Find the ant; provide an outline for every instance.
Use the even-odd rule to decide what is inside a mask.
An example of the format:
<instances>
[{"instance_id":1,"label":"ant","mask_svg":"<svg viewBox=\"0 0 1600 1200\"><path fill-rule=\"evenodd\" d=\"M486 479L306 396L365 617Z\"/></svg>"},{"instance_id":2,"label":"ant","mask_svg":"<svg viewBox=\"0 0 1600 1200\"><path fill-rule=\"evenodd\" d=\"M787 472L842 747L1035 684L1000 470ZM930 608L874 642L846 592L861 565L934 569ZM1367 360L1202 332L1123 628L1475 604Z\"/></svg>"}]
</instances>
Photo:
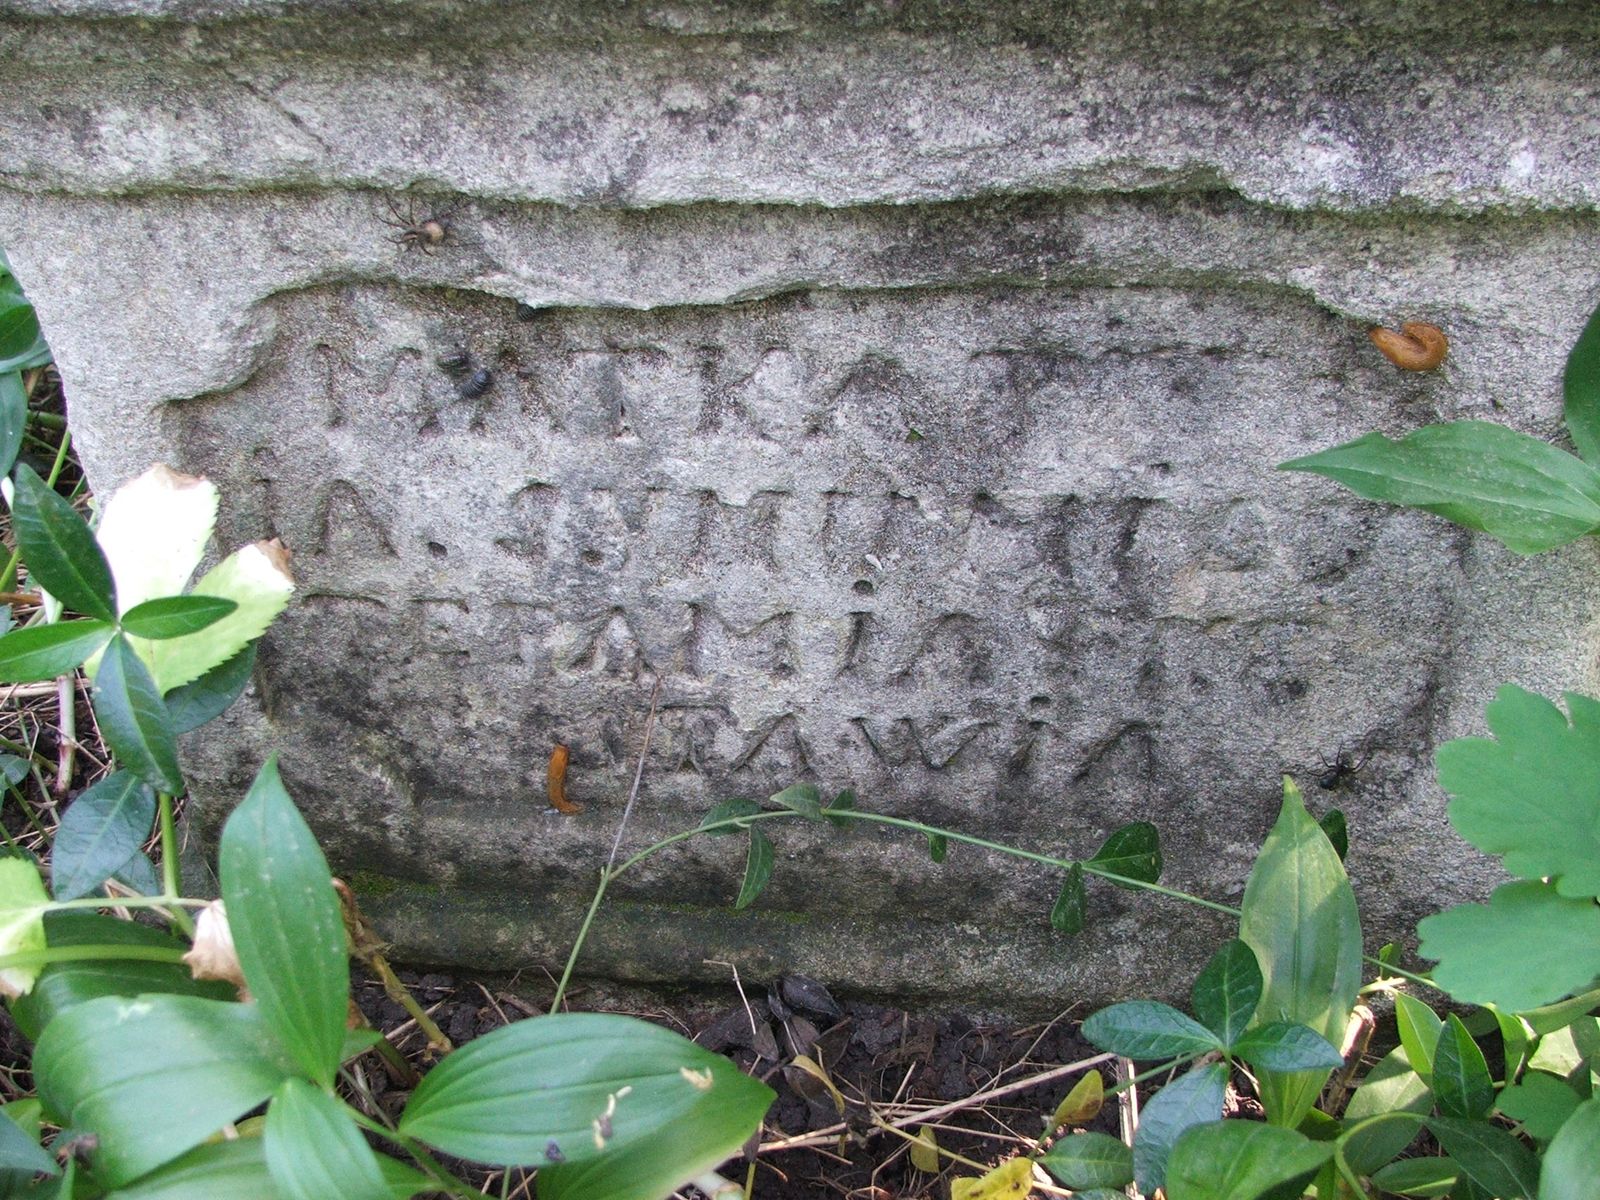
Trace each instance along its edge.
<instances>
[{"instance_id":1,"label":"ant","mask_svg":"<svg viewBox=\"0 0 1600 1200\"><path fill-rule=\"evenodd\" d=\"M1317 778L1318 788L1331 791L1341 789L1346 782L1365 766L1370 757L1370 752L1362 752L1360 758L1353 761L1342 746L1336 753L1332 762L1321 756L1323 770Z\"/></svg>"},{"instance_id":2,"label":"ant","mask_svg":"<svg viewBox=\"0 0 1600 1200\"><path fill-rule=\"evenodd\" d=\"M406 212L402 212L392 198L385 198L392 218L381 218L384 223L402 231L390 239L406 249L419 249L425 254L432 254L431 248L439 245L446 241L450 234L450 213L446 212L422 217L418 220L415 200L411 202Z\"/></svg>"}]
</instances>

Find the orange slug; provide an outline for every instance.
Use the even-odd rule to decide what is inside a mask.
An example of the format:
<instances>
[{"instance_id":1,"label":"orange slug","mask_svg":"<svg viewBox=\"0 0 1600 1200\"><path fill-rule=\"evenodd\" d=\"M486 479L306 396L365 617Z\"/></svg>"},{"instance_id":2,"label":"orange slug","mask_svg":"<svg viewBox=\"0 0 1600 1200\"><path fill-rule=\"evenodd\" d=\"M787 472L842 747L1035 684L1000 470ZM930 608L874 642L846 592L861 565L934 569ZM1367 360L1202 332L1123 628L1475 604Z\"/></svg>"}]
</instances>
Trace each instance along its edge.
<instances>
[{"instance_id":1,"label":"orange slug","mask_svg":"<svg viewBox=\"0 0 1600 1200\"><path fill-rule=\"evenodd\" d=\"M581 812L582 806L568 800L565 795L565 779L569 761L569 749L566 745L558 744L551 754L547 774L548 795L551 806L560 812L570 814Z\"/></svg>"},{"instance_id":2,"label":"orange slug","mask_svg":"<svg viewBox=\"0 0 1600 1200\"><path fill-rule=\"evenodd\" d=\"M1368 335L1383 355L1397 367L1411 371L1427 371L1437 368L1445 359L1448 349L1448 341L1444 333L1434 325L1417 322L1406 322L1399 333L1382 327L1372 327Z\"/></svg>"}]
</instances>

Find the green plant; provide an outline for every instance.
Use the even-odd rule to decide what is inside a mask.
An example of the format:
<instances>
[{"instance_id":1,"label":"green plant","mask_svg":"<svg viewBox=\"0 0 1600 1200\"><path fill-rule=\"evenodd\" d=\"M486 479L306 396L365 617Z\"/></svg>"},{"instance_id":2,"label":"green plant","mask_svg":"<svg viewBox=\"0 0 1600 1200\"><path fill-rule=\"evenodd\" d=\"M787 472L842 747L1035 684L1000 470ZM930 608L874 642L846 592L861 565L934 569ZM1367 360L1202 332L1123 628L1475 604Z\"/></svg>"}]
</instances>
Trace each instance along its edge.
<instances>
[{"instance_id":1,"label":"green plant","mask_svg":"<svg viewBox=\"0 0 1600 1200\"><path fill-rule=\"evenodd\" d=\"M4 252L0 249L0 475L8 474L21 448L28 411L28 387L23 374L51 363L51 353L43 337L32 305L28 302L14 276Z\"/></svg>"}]
</instances>

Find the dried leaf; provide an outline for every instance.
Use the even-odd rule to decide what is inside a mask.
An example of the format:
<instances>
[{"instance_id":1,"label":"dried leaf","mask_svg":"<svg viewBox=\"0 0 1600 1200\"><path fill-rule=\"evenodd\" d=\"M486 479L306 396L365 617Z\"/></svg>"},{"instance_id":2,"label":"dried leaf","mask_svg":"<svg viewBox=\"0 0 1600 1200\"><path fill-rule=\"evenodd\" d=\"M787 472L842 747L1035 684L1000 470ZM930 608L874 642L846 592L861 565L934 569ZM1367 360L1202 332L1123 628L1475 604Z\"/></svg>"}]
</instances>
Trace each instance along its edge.
<instances>
[{"instance_id":1,"label":"dried leaf","mask_svg":"<svg viewBox=\"0 0 1600 1200\"><path fill-rule=\"evenodd\" d=\"M1082 1076L1056 1108L1051 1119L1052 1128L1068 1125L1082 1125L1093 1119L1102 1108L1104 1096L1104 1081L1098 1070L1091 1070Z\"/></svg>"},{"instance_id":2,"label":"dried leaf","mask_svg":"<svg viewBox=\"0 0 1600 1200\"><path fill-rule=\"evenodd\" d=\"M1032 1189L1034 1161L1023 1156L1009 1160L978 1179L960 1178L951 1181L951 1200L1023 1200Z\"/></svg>"}]
</instances>

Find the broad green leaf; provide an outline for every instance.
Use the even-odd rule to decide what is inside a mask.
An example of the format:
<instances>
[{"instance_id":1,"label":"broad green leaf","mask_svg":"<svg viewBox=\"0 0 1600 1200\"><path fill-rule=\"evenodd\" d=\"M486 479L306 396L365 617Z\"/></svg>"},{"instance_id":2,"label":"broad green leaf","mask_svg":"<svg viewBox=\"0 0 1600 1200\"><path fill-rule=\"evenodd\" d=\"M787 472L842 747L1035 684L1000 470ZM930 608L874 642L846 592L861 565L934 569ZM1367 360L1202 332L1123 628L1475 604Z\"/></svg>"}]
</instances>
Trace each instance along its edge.
<instances>
[{"instance_id":1,"label":"broad green leaf","mask_svg":"<svg viewBox=\"0 0 1600 1200\"><path fill-rule=\"evenodd\" d=\"M19 372L13 369L0 374L0 476L9 475L21 446L28 408L27 403L27 392Z\"/></svg>"},{"instance_id":2,"label":"broad green leaf","mask_svg":"<svg viewBox=\"0 0 1600 1200\"><path fill-rule=\"evenodd\" d=\"M8 1114L0 1113L0 1170L55 1175L61 1173L53 1158L40 1146L36 1137L23 1130Z\"/></svg>"},{"instance_id":3,"label":"broad green leaf","mask_svg":"<svg viewBox=\"0 0 1600 1200\"><path fill-rule=\"evenodd\" d=\"M1076 935L1084 929L1085 921L1086 899L1082 864L1074 863L1067 873L1061 890L1049 914L1049 921L1052 928L1067 935Z\"/></svg>"},{"instance_id":4,"label":"broad green leaf","mask_svg":"<svg viewBox=\"0 0 1600 1200\"><path fill-rule=\"evenodd\" d=\"M1450 1192L1460 1173L1452 1159L1445 1157L1423 1157L1396 1161L1377 1171L1372 1177L1372 1182L1387 1193L1426 1197L1444 1196Z\"/></svg>"},{"instance_id":5,"label":"broad green leaf","mask_svg":"<svg viewBox=\"0 0 1600 1200\"><path fill-rule=\"evenodd\" d=\"M378 1166L378 1159L344 1106L331 1095L297 1078L282 1082L268 1108L264 1139L265 1157L275 1188L288 1200L390 1200L389 1191Z\"/></svg>"},{"instance_id":6,"label":"broad green leaf","mask_svg":"<svg viewBox=\"0 0 1600 1200\"><path fill-rule=\"evenodd\" d=\"M708 812L699 826L703 829L723 821L748 817L762 812L761 806L754 801L746 799L734 799L719 803ZM709 830L710 836L728 836L749 828L748 824L726 826L722 828Z\"/></svg>"},{"instance_id":7,"label":"broad green leaf","mask_svg":"<svg viewBox=\"0 0 1600 1200\"><path fill-rule=\"evenodd\" d=\"M789 809L811 820L823 820L823 815L819 790L815 785L797 784L783 790L769 797L769 802L776 806Z\"/></svg>"},{"instance_id":8,"label":"broad green leaf","mask_svg":"<svg viewBox=\"0 0 1600 1200\"><path fill-rule=\"evenodd\" d=\"M331 1085L340 1057L348 1005L349 973L343 918L326 861L311 832L282 786L275 755L262 768L246 797L226 822L220 844L220 878L231 932L247 984L266 1021L307 1076L325 1086Z\"/></svg>"},{"instance_id":9,"label":"broad green leaf","mask_svg":"<svg viewBox=\"0 0 1600 1200\"><path fill-rule=\"evenodd\" d=\"M773 844L760 829L753 826L749 830L749 837L746 866L740 889L734 905L736 910L747 908L757 898L767 885L773 870L775 854Z\"/></svg>"},{"instance_id":10,"label":"broad green leaf","mask_svg":"<svg viewBox=\"0 0 1600 1200\"><path fill-rule=\"evenodd\" d=\"M1260 1001L1264 983L1254 952L1242 941L1233 938L1216 952L1198 976L1192 992L1192 1007L1196 1016L1230 1049L1244 1033Z\"/></svg>"},{"instance_id":11,"label":"broad green leaf","mask_svg":"<svg viewBox=\"0 0 1600 1200\"><path fill-rule=\"evenodd\" d=\"M1484 1122L1441 1116L1428 1119L1427 1125L1445 1151L1455 1162L1465 1176L1489 1195L1504 1200L1533 1200L1538 1189L1539 1159L1506 1130Z\"/></svg>"},{"instance_id":12,"label":"broad green leaf","mask_svg":"<svg viewBox=\"0 0 1600 1200\"><path fill-rule=\"evenodd\" d=\"M13 529L31 581L51 593L73 610L104 621L116 620L116 597L109 566L86 523L70 504L47 486L27 464L17 464L14 474Z\"/></svg>"},{"instance_id":13,"label":"broad green leaf","mask_svg":"<svg viewBox=\"0 0 1600 1200\"><path fill-rule=\"evenodd\" d=\"M1361 932L1354 894L1339 858L1321 828L1307 813L1297 787L1286 777L1281 813L1256 859L1243 898L1239 937L1254 950L1266 983L1254 1023L1288 1022L1306 1025L1333 1043L1342 1037L1361 984ZM1330 1072L1320 1070L1294 1073L1263 1072L1258 1082L1270 1123L1289 1128L1297 1127L1312 1107Z\"/></svg>"},{"instance_id":14,"label":"broad green leaf","mask_svg":"<svg viewBox=\"0 0 1600 1200\"><path fill-rule=\"evenodd\" d=\"M1440 1113L1445 1116L1473 1120L1485 1119L1494 1107L1495 1089L1484 1055L1460 1019L1453 1013L1448 1015L1445 1027L1438 1041L1432 1076L1432 1086Z\"/></svg>"},{"instance_id":15,"label":"broad green leaf","mask_svg":"<svg viewBox=\"0 0 1600 1200\"><path fill-rule=\"evenodd\" d=\"M1563 379L1564 403L1564 419L1579 454L1591 464L1600 463L1600 308L1589 317L1567 359Z\"/></svg>"},{"instance_id":16,"label":"broad green leaf","mask_svg":"<svg viewBox=\"0 0 1600 1200\"><path fill-rule=\"evenodd\" d=\"M1121 887L1130 887L1123 879L1151 883L1159 879L1163 865L1159 842L1159 832L1156 826L1148 822L1135 822L1113 831L1089 861L1090 865L1122 878L1109 881Z\"/></svg>"},{"instance_id":17,"label":"broad green leaf","mask_svg":"<svg viewBox=\"0 0 1600 1200\"><path fill-rule=\"evenodd\" d=\"M65 1125L95 1132L100 1146L93 1156L96 1177L111 1188L130 1182L196 1145L266 1099L295 1070L254 1006L169 995L148 995L131 999L104 997L75 1006L53 1019L39 1038L33 1063L36 1086L48 1109Z\"/></svg>"},{"instance_id":18,"label":"broad green leaf","mask_svg":"<svg viewBox=\"0 0 1600 1200\"><path fill-rule=\"evenodd\" d=\"M197 633L161 641L140 640L136 644L163 694L192 681L230 659L262 635L287 604L295 586L288 570L288 555L277 542L258 542L238 550L195 582L194 593L233 601L239 607L231 614Z\"/></svg>"},{"instance_id":19,"label":"broad green leaf","mask_svg":"<svg viewBox=\"0 0 1600 1200\"><path fill-rule=\"evenodd\" d=\"M1120 1140L1107 1134L1095 1132L1083 1132L1069 1135L1058 1140L1039 1161L1064 1187L1077 1191L1093 1188L1123 1188L1133 1180L1132 1149Z\"/></svg>"},{"instance_id":20,"label":"broad green leaf","mask_svg":"<svg viewBox=\"0 0 1600 1200\"><path fill-rule=\"evenodd\" d=\"M1529 1059L1529 1067L1563 1076L1583 1088L1583 1076L1589 1073L1589 1062L1600 1062L1600 1018L1581 1017L1541 1038L1538 1047Z\"/></svg>"},{"instance_id":21,"label":"broad green leaf","mask_svg":"<svg viewBox=\"0 0 1600 1200\"><path fill-rule=\"evenodd\" d=\"M933 862L942 864L946 860L948 853L948 838L942 833L934 831L927 831L926 835L929 853Z\"/></svg>"},{"instance_id":22,"label":"broad green leaf","mask_svg":"<svg viewBox=\"0 0 1600 1200\"><path fill-rule=\"evenodd\" d=\"M1492 1010L1501 1035L1504 1075L1506 1079L1513 1079L1520 1075L1525 1065L1527 1056L1532 1050L1536 1034L1530 1022L1522 1015L1505 1013L1499 1010Z\"/></svg>"},{"instance_id":23,"label":"broad green leaf","mask_svg":"<svg viewBox=\"0 0 1600 1200\"><path fill-rule=\"evenodd\" d=\"M253 643L230 659L207 672L199 678L168 692L164 698L175 733L182 734L197 728L224 712L243 691L250 681L256 657L256 650Z\"/></svg>"},{"instance_id":24,"label":"broad green leaf","mask_svg":"<svg viewBox=\"0 0 1600 1200\"><path fill-rule=\"evenodd\" d=\"M1082 1125L1093 1119L1101 1110L1104 1100L1104 1082L1098 1070L1091 1069L1082 1076L1054 1110L1051 1121L1052 1128L1064 1125Z\"/></svg>"},{"instance_id":25,"label":"broad green leaf","mask_svg":"<svg viewBox=\"0 0 1600 1200\"><path fill-rule=\"evenodd\" d=\"M1550 884L1520 880L1497 888L1486 905L1463 904L1422 920L1418 926L1420 955L1440 961L1433 973L1434 981L1460 1003L1492 1004L1508 1012L1520 1012L1543 1005L1586 987L1600 972L1600 910L1590 900L1562 898Z\"/></svg>"},{"instance_id":26,"label":"broad green leaf","mask_svg":"<svg viewBox=\"0 0 1600 1200\"><path fill-rule=\"evenodd\" d=\"M1296 1200L1333 1152L1332 1144L1313 1142L1301 1133L1255 1122L1226 1121L1189 1128L1175 1143L1167 1163L1165 1193L1169 1200Z\"/></svg>"},{"instance_id":27,"label":"broad green leaf","mask_svg":"<svg viewBox=\"0 0 1600 1200\"><path fill-rule=\"evenodd\" d=\"M183 778L178 765L175 736L167 710L148 672L125 637L119 634L107 644L94 685L93 706L102 736L123 765L163 792L176 793L183 791Z\"/></svg>"},{"instance_id":28,"label":"broad green leaf","mask_svg":"<svg viewBox=\"0 0 1600 1200\"><path fill-rule=\"evenodd\" d=\"M1364 498L1419 508L1499 539L1515 553L1531 554L1570 542L1600 527L1600 475L1579 459L1540 440L1493 423L1469 420L1426 426L1395 442L1376 431L1346 444L1280 464L1278 469L1313 472L1337 481Z\"/></svg>"},{"instance_id":29,"label":"broad green leaf","mask_svg":"<svg viewBox=\"0 0 1600 1200\"><path fill-rule=\"evenodd\" d=\"M1331 808L1318 822L1341 861L1347 859L1348 847L1348 827L1346 817L1342 810Z\"/></svg>"},{"instance_id":30,"label":"broad green leaf","mask_svg":"<svg viewBox=\"0 0 1600 1200\"><path fill-rule=\"evenodd\" d=\"M104 1200L282 1200L267 1166L262 1137L243 1137L202 1145L156 1171L108 1195ZM385 1155L376 1156L390 1200L407 1200L420 1192L432 1192L432 1184L425 1175Z\"/></svg>"},{"instance_id":31,"label":"broad green leaf","mask_svg":"<svg viewBox=\"0 0 1600 1200\"><path fill-rule=\"evenodd\" d=\"M73 671L108 642L116 631L114 625L100 620L76 620L14 629L0 638L0 683L20 683L50 680Z\"/></svg>"},{"instance_id":32,"label":"broad green leaf","mask_svg":"<svg viewBox=\"0 0 1600 1200\"><path fill-rule=\"evenodd\" d=\"M1523 1124L1529 1135L1542 1141L1551 1139L1580 1104L1581 1098L1565 1080L1541 1071L1527 1071L1517 1083L1508 1086L1499 1093L1496 1106L1500 1113Z\"/></svg>"},{"instance_id":33,"label":"broad green leaf","mask_svg":"<svg viewBox=\"0 0 1600 1200\"><path fill-rule=\"evenodd\" d=\"M1190 1128L1220 1120L1228 1074L1225 1063L1212 1063L1196 1069L1163 1087L1143 1109L1133 1148L1135 1174L1139 1189L1147 1195L1165 1184L1169 1156L1178 1139Z\"/></svg>"},{"instance_id":34,"label":"broad green leaf","mask_svg":"<svg viewBox=\"0 0 1600 1200\"><path fill-rule=\"evenodd\" d=\"M1408 1060L1414 1070L1426 1081L1432 1076L1435 1051L1445 1024L1428 1005L1407 993L1397 992L1395 996L1398 1033Z\"/></svg>"},{"instance_id":35,"label":"broad green leaf","mask_svg":"<svg viewBox=\"0 0 1600 1200\"><path fill-rule=\"evenodd\" d=\"M1343 1061L1338 1049L1320 1034L1301 1024L1281 1022L1252 1028L1233 1047L1235 1054L1260 1071L1283 1073L1329 1069L1339 1066Z\"/></svg>"},{"instance_id":36,"label":"broad green leaf","mask_svg":"<svg viewBox=\"0 0 1600 1200\"><path fill-rule=\"evenodd\" d=\"M44 949L46 944L43 917L49 899L37 867L25 858L0 856L0 955ZM32 988L41 968L37 966L11 966L0 970L0 992L7 996L23 996Z\"/></svg>"},{"instance_id":37,"label":"broad green leaf","mask_svg":"<svg viewBox=\"0 0 1600 1200\"><path fill-rule=\"evenodd\" d=\"M401 1116L400 1131L456 1156L494 1165L538 1165L554 1175L549 1164L562 1163L563 1194L584 1194L582 1164L620 1159L624 1150L641 1176L667 1184L662 1194L734 1153L759 1123L775 1093L722 1059L669 1030L631 1018L608 1014L560 1014L528 1019L494 1031L457 1049L424 1077Z\"/></svg>"},{"instance_id":38,"label":"broad green leaf","mask_svg":"<svg viewBox=\"0 0 1600 1200\"><path fill-rule=\"evenodd\" d=\"M1594 1200L1600 1161L1600 1097L1584 1102L1560 1128L1545 1151L1539 1177L1537 1200Z\"/></svg>"},{"instance_id":39,"label":"broad green leaf","mask_svg":"<svg viewBox=\"0 0 1600 1200\"><path fill-rule=\"evenodd\" d=\"M90 894L112 876L142 845L156 813L156 797L148 785L131 771L117 771L81 793L65 810L58 827L51 852L52 886L56 900L68 900Z\"/></svg>"},{"instance_id":40,"label":"broad green leaf","mask_svg":"<svg viewBox=\"0 0 1600 1200\"><path fill-rule=\"evenodd\" d=\"M199 564L215 524L218 502L217 488L207 480L175 472L160 463L116 489L103 506L96 535L115 579L118 596L125 615L146 601L182 594Z\"/></svg>"},{"instance_id":41,"label":"broad green leaf","mask_svg":"<svg viewBox=\"0 0 1600 1200\"><path fill-rule=\"evenodd\" d=\"M147 639L169 639L201 631L234 612L238 607L235 601L200 595L162 597L144 602L124 612L121 625L128 634Z\"/></svg>"},{"instance_id":42,"label":"broad green leaf","mask_svg":"<svg viewBox=\"0 0 1600 1200\"><path fill-rule=\"evenodd\" d=\"M1424 1081L1409 1065L1402 1050L1390 1052L1371 1069L1346 1106L1344 1123L1350 1131L1341 1138L1344 1158L1358 1174L1369 1175L1404 1150L1420 1131L1420 1122L1391 1119L1394 1114L1414 1114L1419 1117L1432 1110L1432 1093Z\"/></svg>"},{"instance_id":43,"label":"broad green leaf","mask_svg":"<svg viewBox=\"0 0 1600 1200\"><path fill-rule=\"evenodd\" d=\"M1507 870L1526 879L1552 878L1560 895L1576 898L1600 896L1600 702L1570 692L1565 698L1572 716L1571 726L1556 704L1513 685L1504 685L1485 711L1494 738L1462 738L1446 743L1437 753L1440 785L1454 797L1447 809L1450 821L1464 838L1486 853L1503 855Z\"/></svg>"},{"instance_id":44,"label":"broad green leaf","mask_svg":"<svg viewBox=\"0 0 1600 1200\"><path fill-rule=\"evenodd\" d=\"M164 930L91 912L48 912L43 923L48 947L88 946L160 948L171 952L171 961L150 961L130 959L85 959L52 963L44 967L30 993L11 1002L12 1016L23 1035L35 1043L51 1020L72 1007L105 996L132 997L147 993L172 993L222 1001L235 998L234 988L224 983L195 980L187 967L177 959L187 947Z\"/></svg>"},{"instance_id":45,"label":"broad green leaf","mask_svg":"<svg viewBox=\"0 0 1600 1200\"><path fill-rule=\"evenodd\" d=\"M148 896L159 896L162 891L162 883L150 858L141 851L136 851L112 873L112 878L141 895Z\"/></svg>"},{"instance_id":46,"label":"broad green leaf","mask_svg":"<svg viewBox=\"0 0 1600 1200\"><path fill-rule=\"evenodd\" d=\"M42 336L34 307L22 297L20 292L0 291L0 371L12 371L36 365L42 346ZM48 351L44 349L45 361L48 361Z\"/></svg>"},{"instance_id":47,"label":"broad green leaf","mask_svg":"<svg viewBox=\"0 0 1600 1200\"><path fill-rule=\"evenodd\" d=\"M857 799L853 790L846 789L839 792L831 802L824 808L823 814L833 825L841 827L849 824L848 819L841 818L838 814L853 811L857 808Z\"/></svg>"},{"instance_id":48,"label":"broad green leaf","mask_svg":"<svg viewBox=\"0 0 1600 1200\"><path fill-rule=\"evenodd\" d=\"M1112 1005L1091 1015L1081 1026L1081 1035L1099 1048L1125 1057L1144 1060L1173 1058L1225 1048L1217 1034L1169 1005L1152 1001L1132 1001Z\"/></svg>"}]
</instances>

